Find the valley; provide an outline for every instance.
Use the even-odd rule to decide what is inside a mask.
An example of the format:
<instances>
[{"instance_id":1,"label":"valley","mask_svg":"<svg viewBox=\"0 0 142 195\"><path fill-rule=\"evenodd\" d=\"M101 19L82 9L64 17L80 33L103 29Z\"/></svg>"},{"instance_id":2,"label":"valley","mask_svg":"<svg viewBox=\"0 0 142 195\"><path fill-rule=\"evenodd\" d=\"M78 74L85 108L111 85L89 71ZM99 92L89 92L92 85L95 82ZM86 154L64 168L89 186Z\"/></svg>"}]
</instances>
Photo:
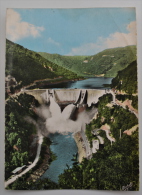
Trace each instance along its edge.
<instances>
[{"instance_id":1,"label":"valley","mask_svg":"<svg viewBox=\"0 0 142 195\"><path fill-rule=\"evenodd\" d=\"M6 144L5 185L6 189L42 189L60 189L74 189L121 190L131 182L132 190L138 190L139 186L138 179L139 175L138 168L139 161L138 156L138 106L137 73L136 50L136 46L130 46L123 48L108 49L93 56L63 56L51 54L33 52L22 47L7 40L6 73L6 112L5 116L6 120ZM11 172L16 169L28 165L27 169L17 175L11 177ZM37 136L40 138L33 146L34 138ZM110 173L115 171L116 176ZM128 54L129 58L125 58ZM64 147L66 144L66 151Z\"/></svg>"}]
</instances>

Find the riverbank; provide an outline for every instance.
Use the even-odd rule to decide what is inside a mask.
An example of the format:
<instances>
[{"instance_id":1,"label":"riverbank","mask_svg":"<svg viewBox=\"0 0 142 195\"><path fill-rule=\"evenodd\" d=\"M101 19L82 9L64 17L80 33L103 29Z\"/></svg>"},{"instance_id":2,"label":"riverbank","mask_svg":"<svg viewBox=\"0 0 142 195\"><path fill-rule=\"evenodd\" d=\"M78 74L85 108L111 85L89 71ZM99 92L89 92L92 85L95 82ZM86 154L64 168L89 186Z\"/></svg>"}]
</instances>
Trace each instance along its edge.
<instances>
[{"instance_id":1,"label":"riverbank","mask_svg":"<svg viewBox=\"0 0 142 195\"><path fill-rule=\"evenodd\" d=\"M68 79L60 77L58 78L48 79L44 79L36 80L32 83L29 83L31 84L25 86L21 86L17 87L18 86L13 87L12 85L12 92L10 89L10 85L8 89L9 90L5 89L6 93L6 97L15 95L15 94L17 95L18 93L27 89L37 89L37 88L41 89L45 87L48 88L46 87L52 88L52 85L60 84L78 81L84 80L87 78L81 77L73 79Z\"/></svg>"},{"instance_id":2,"label":"riverbank","mask_svg":"<svg viewBox=\"0 0 142 195\"><path fill-rule=\"evenodd\" d=\"M49 146L49 143L46 143L50 141L46 139L49 139L44 137L43 142L41 147L41 151L39 160L37 164L33 169L31 174L30 175L27 179L27 181L31 181L34 182L42 176L49 167L49 166L51 159L51 154Z\"/></svg>"},{"instance_id":3,"label":"riverbank","mask_svg":"<svg viewBox=\"0 0 142 195\"><path fill-rule=\"evenodd\" d=\"M86 153L84 148L83 147L83 140L81 136L81 133L80 132L76 132L78 133L74 134L74 139L77 145L78 149L78 161L81 163L84 157L85 159L86 157Z\"/></svg>"},{"instance_id":4,"label":"riverbank","mask_svg":"<svg viewBox=\"0 0 142 195\"><path fill-rule=\"evenodd\" d=\"M38 144L37 153L35 159L33 163L26 168L28 169L26 169L22 172L20 174L16 175L8 180L8 181L5 182L5 188L9 185L15 181L20 177L27 173L28 172L34 167L35 167L39 159L41 148L43 140L43 136L39 136Z\"/></svg>"},{"instance_id":5,"label":"riverbank","mask_svg":"<svg viewBox=\"0 0 142 195\"><path fill-rule=\"evenodd\" d=\"M57 84L61 84L65 83L78 81L83 80L85 80L85 78L82 78L70 79L57 78L53 79L43 80L37 81L28 86L23 87L24 89L28 89L41 88L46 86L47 88L48 86L51 87L53 85Z\"/></svg>"},{"instance_id":6,"label":"riverbank","mask_svg":"<svg viewBox=\"0 0 142 195\"><path fill-rule=\"evenodd\" d=\"M23 180L27 183L32 182L36 182L46 171L49 167L50 163L54 160L55 157L54 156L50 150L50 144L51 144L50 140L46 137L40 136L39 139L38 144L37 154L35 159L33 163L27 167L24 171L19 174L14 176L9 180L5 182L5 188L9 190L10 189L12 189L12 186L14 182L18 182L17 179L23 178Z\"/></svg>"}]
</instances>

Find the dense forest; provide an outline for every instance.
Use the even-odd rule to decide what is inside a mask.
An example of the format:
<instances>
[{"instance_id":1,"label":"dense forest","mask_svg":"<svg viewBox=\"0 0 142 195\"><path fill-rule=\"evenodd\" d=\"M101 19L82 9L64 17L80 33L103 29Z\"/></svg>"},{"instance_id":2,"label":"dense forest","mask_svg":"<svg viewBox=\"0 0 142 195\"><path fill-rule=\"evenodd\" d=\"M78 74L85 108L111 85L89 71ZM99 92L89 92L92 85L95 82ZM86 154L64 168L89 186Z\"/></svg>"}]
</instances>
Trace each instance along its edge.
<instances>
[{"instance_id":1,"label":"dense forest","mask_svg":"<svg viewBox=\"0 0 142 195\"><path fill-rule=\"evenodd\" d=\"M127 67L130 63L136 60L136 46L126 46L128 47L119 48L107 49L97 54L90 56L64 56L57 54L51 54L43 52L39 52L39 54L50 61L51 61L74 72L78 74L82 74L84 76L94 76L98 75L108 77L114 77L116 76L118 71L122 70Z\"/></svg>"},{"instance_id":2,"label":"dense forest","mask_svg":"<svg viewBox=\"0 0 142 195\"><path fill-rule=\"evenodd\" d=\"M132 104L133 108L137 109L138 111L138 95L132 96L134 95L130 95L124 94L125 95L119 94L117 94L116 97L117 99L123 102L128 99L131 100L132 100Z\"/></svg>"},{"instance_id":3,"label":"dense forest","mask_svg":"<svg viewBox=\"0 0 142 195\"><path fill-rule=\"evenodd\" d=\"M97 105L98 109L98 114L97 119L95 119L87 126L86 130L86 134L90 142L94 139L97 139L97 136L93 135L92 132L93 129L101 129L101 126L107 124L110 126L111 136L115 138L116 141L112 143L108 140L106 136L105 131L99 130L98 132L100 136L104 138L104 147L99 149L93 156L91 160L84 159L81 164L75 165L71 168L67 169L64 173L59 176L59 186L64 189L87 189L110 190L122 190L122 186L126 186L132 182L133 184L132 188L128 190L138 190L139 182L138 183L139 173L139 168L138 145L138 129L131 135L123 134L124 130L129 129L138 123L136 116L128 111L128 109L124 109L116 105L112 107L108 106L111 101L111 95L108 94L101 97ZM121 137L120 134L120 128L121 130Z\"/></svg>"},{"instance_id":4,"label":"dense forest","mask_svg":"<svg viewBox=\"0 0 142 195\"><path fill-rule=\"evenodd\" d=\"M52 54L43 52L39 52L39 54L50 61L55 63L58 64L58 65L66 68L73 71L76 71L77 67L76 69L75 67L80 65L80 69L81 68L81 64L82 66L84 60L85 60L87 56L65 56L58 54Z\"/></svg>"},{"instance_id":5,"label":"dense forest","mask_svg":"<svg viewBox=\"0 0 142 195\"><path fill-rule=\"evenodd\" d=\"M116 89L117 90L124 92L126 92L128 94L132 94L137 93L138 86L137 79L137 62L135 61L130 64L129 65L128 67L121 71L119 71L116 77L112 79L112 83L111 87Z\"/></svg>"},{"instance_id":6,"label":"dense forest","mask_svg":"<svg viewBox=\"0 0 142 195\"><path fill-rule=\"evenodd\" d=\"M57 184L48 179L39 179L35 182L27 180L29 173L19 178L6 189L20 190L61 189L85 189L108 190L123 190L127 188L135 191L139 189L139 163L138 120L134 113L130 112L129 107L124 108L112 102L112 94L106 94L99 98L98 103L94 105L98 110L97 116L86 127L86 135L92 148L92 142L94 139L98 139L97 135L101 136L104 141L104 144L99 144L100 149L89 159L84 158L80 164L76 155L72 157L74 162L72 167L68 166L60 176ZM117 76L113 79L111 87L119 91L125 92L125 94L117 94L116 98L122 102L127 99L132 100L132 106L136 109L138 109L138 96L133 94L137 93L137 64L135 60L135 52L136 48L133 46L122 48L117 48L103 51L94 56L88 57L72 57L72 61L78 69L74 70L70 63L67 67L68 56L56 61L57 64L63 62L64 59L63 68L55 64L54 60L50 58L51 62L45 59L39 55L7 40L6 76L9 74L15 77L18 82L22 81L22 85L26 85L38 79L49 78L56 78L64 74L64 78L78 78L75 73L68 71L65 67L79 73L79 65L76 66L76 60L82 64L80 71L86 71L87 65L88 67L86 76L92 69L92 74L102 74L101 70L105 76L116 75L118 70ZM19 166L23 166L34 159L35 155L31 153L30 149L32 136L37 134L36 126L25 121L25 117L29 116L35 120L37 120L37 116L33 110L34 107L39 105L33 96L22 94L18 96L11 97L6 101L5 116L5 179L8 179L14 169ZM105 130L101 130L103 125L110 129L110 136L116 141L112 142L107 137ZM136 126L137 127L130 135L125 132ZM92 131L97 129L98 134L94 135ZM105 66L101 66L102 62ZM94 61L96 65L94 68ZM41 72L39 73L39 66ZM56 58L59 59L57 54Z\"/></svg>"},{"instance_id":7,"label":"dense forest","mask_svg":"<svg viewBox=\"0 0 142 195\"><path fill-rule=\"evenodd\" d=\"M28 85L32 83L36 80L47 79L52 79L60 77L62 77L62 79L74 79L79 78L76 74L71 71L70 71L47 60L40 55L36 52L27 49L23 47L8 40L6 40L6 76L10 75L14 77L19 84L20 82L22 87L23 86Z\"/></svg>"},{"instance_id":8,"label":"dense forest","mask_svg":"<svg viewBox=\"0 0 142 195\"><path fill-rule=\"evenodd\" d=\"M33 106L38 106L38 102L35 100L33 96L25 94L22 94L18 96L13 98L9 98L6 102L5 111L5 179L6 179L10 176L12 171L17 167L25 165L27 165L29 161L33 161L35 157L36 153L34 154L30 153L30 148L32 139L32 135L36 135L37 133L36 127L34 124L27 122L27 121L25 117L30 117L36 120L37 119L37 115L35 113L32 109Z\"/></svg>"},{"instance_id":9,"label":"dense forest","mask_svg":"<svg viewBox=\"0 0 142 195\"><path fill-rule=\"evenodd\" d=\"M130 112L130 111L126 105L126 109L125 109L115 104L112 104L112 96L110 93L99 98L99 102L95 105L98 109L98 113L96 118L91 123L86 126L86 134L90 143L90 146L92 146L92 140L99 138L91 132L95 129L99 129L96 133L104 139L104 144L93 156L91 160L84 159L81 164L75 165L71 168L67 169L64 173L59 176L59 187L65 189L67 188L72 189L88 189L111 190L139 190L139 139L138 128L130 135L124 132L125 130L129 131L138 124L138 120L134 113ZM134 96L131 94L137 92L137 69L136 62L132 62L125 70L118 73L117 77L113 79L112 84L114 88L114 82L117 87L121 79L123 80L122 87L124 82L124 88L118 88L126 92L124 95L118 94L117 93L116 98L121 101L125 101L127 99L132 100L132 106L136 109L138 109L138 96ZM105 125L110 128L110 136L116 140L111 144L106 135L105 131L100 128Z\"/></svg>"},{"instance_id":10,"label":"dense forest","mask_svg":"<svg viewBox=\"0 0 142 195\"><path fill-rule=\"evenodd\" d=\"M62 189L88 189L111 190L139 190L139 149L138 128L133 132L129 135L123 131L127 130L128 131L138 124L138 120L134 113L131 113L127 107L125 109L117 105L116 104L112 105L112 96L110 93L99 98L99 102L95 105L98 109L98 113L96 118L91 123L86 126L86 134L90 143L90 146L92 146L92 140L99 138L91 132L95 129L98 129L97 134L98 135L104 138L104 144L93 156L90 160L84 159L81 164L75 165L71 168L67 169L64 173L59 176L59 187ZM126 94L123 95L119 94L116 95L116 98L121 101L125 101L127 99L132 100L132 106L136 109L138 109L138 96L134 96L131 94L137 92L137 66L136 61L128 66L125 70L119 72L117 76L112 81L112 86L119 90L123 90ZM105 125L110 128L110 136L116 140L111 144L106 135L105 131L100 129ZM122 85L119 84L122 79Z\"/></svg>"},{"instance_id":11,"label":"dense forest","mask_svg":"<svg viewBox=\"0 0 142 195\"><path fill-rule=\"evenodd\" d=\"M134 132L132 136L127 136L129 135L124 134L121 139L111 145L109 142L105 142L104 148L93 155L92 159L88 160L84 159L81 164L75 165L71 168L67 169L64 173L59 176L59 187L62 189L85 189L108 190L122 190L122 186L126 186L132 182L133 184L129 190L139 190L139 185L138 178L139 172L138 161L139 163L138 154L138 132Z\"/></svg>"},{"instance_id":12,"label":"dense forest","mask_svg":"<svg viewBox=\"0 0 142 195\"><path fill-rule=\"evenodd\" d=\"M102 148L100 143L100 149L93 155L91 159L84 158L80 164L78 161L77 156L72 157L74 162L72 167L67 166L66 170L59 176L58 184L53 182L47 178L48 179L40 179L35 182L26 182L26 176L24 176L9 186L8 189L16 189L14 190L23 189L38 190L43 189L85 189L108 190L122 190L126 188L129 190L139 190L139 157L138 150L139 152L138 139L138 129L133 132L131 136L123 133L125 129L129 129L138 123L136 116L132 113L131 113L126 109L121 108L118 106L108 107L108 106L112 99L111 94L108 94L101 97L97 105L98 109L98 114L97 118L92 121L86 128L86 134L90 142L94 139L98 138L92 134L92 130L96 128L101 128L102 125L107 124L111 127L111 136L115 138L116 141L111 144L110 140L106 136L105 131L100 130L98 133L105 140ZM122 130L120 137L120 129ZM89 134L94 136L88 136Z\"/></svg>"},{"instance_id":13,"label":"dense forest","mask_svg":"<svg viewBox=\"0 0 142 195\"><path fill-rule=\"evenodd\" d=\"M117 140L120 138L120 131L119 131L121 128L121 133L122 135L125 130L129 129L137 124L138 124L138 120L134 113L131 113L128 108L127 106L126 109L125 109L117 105L112 105L114 106L109 105L111 98L110 99L111 94L107 94L99 98L99 101L97 106L98 110L98 115L96 120L94 119L89 125L91 131L92 125L94 129L95 128L99 128L103 125L107 124L110 126L110 130L113 137Z\"/></svg>"},{"instance_id":14,"label":"dense forest","mask_svg":"<svg viewBox=\"0 0 142 195\"><path fill-rule=\"evenodd\" d=\"M27 49L20 45L14 43L6 39L6 76L10 75L14 77L18 83L20 87L28 85L38 80L42 80L46 79L46 82L50 82L54 80L59 79L60 82L65 80L69 80L82 78L81 76L100 76L115 77L118 71L122 70L128 66L132 61L136 60L136 46L129 46L122 48L107 49L95 55L91 56L62 56L58 54L50 54L42 52L38 53Z\"/></svg>"}]
</instances>

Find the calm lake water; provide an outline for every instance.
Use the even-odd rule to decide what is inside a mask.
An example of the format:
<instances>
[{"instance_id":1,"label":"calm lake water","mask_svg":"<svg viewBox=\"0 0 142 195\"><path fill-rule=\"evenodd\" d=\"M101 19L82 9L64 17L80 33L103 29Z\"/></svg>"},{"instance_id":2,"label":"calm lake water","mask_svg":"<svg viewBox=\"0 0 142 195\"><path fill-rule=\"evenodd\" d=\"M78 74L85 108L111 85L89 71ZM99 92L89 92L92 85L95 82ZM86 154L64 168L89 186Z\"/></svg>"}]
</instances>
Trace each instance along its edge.
<instances>
[{"instance_id":1,"label":"calm lake water","mask_svg":"<svg viewBox=\"0 0 142 195\"><path fill-rule=\"evenodd\" d=\"M76 143L73 137L72 138L72 134L64 135L56 133L57 134L50 134L50 136L49 137L52 142L52 144L50 147L51 151L57 156L56 160L53 161L47 170L42 177L43 178L48 178L53 181L57 183L58 181L58 176L65 171L63 170L68 168L67 167L66 164L72 167L73 161L70 160L73 158L73 154L76 154L78 150L76 144Z\"/></svg>"},{"instance_id":2,"label":"calm lake water","mask_svg":"<svg viewBox=\"0 0 142 195\"><path fill-rule=\"evenodd\" d=\"M52 89L59 88L69 88L74 89L72 88L87 89L105 89L109 87L105 87L102 85L107 84L111 84L111 82L112 78L108 77L110 78L105 77L107 78L103 77L96 77L92 78L88 78L84 80L76 81L65 82L61 83L46 85L41 88L54 88Z\"/></svg>"}]
</instances>

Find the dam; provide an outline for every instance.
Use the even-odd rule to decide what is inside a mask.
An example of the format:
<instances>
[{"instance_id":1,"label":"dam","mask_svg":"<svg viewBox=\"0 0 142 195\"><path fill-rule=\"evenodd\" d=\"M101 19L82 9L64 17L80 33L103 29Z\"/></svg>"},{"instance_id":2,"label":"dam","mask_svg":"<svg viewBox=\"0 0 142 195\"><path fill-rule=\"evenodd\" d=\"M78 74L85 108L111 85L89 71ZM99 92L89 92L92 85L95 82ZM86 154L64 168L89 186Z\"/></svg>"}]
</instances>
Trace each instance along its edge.
<instances>
[{"instance_id":1,"label":"dam","mask_svg":"<svg viewBox=\"0 0 142 195\"><path fill-rule=\"evenodd\" d=\"M112 94L113 102L115 102L115 93L110 89L102 89L104 90L96 89L36 89L32 90L24 90L20 92L22 93L26 93L34 96L36 100L38 100L40 104L50 103L50 97L54 97L53 98L59 105L63 105L65 106L71 104L73 104L77 106L77 107L81 105L88 105L90 108L91 104L95 104L99 101L99 97L100 97L106 94Z\"/></svg>"},{"instance_id":2,"label":"dam","mask_svg":"<svg viewBox=\"0 0 142 195\"><path fill-rule=\"evenodd\" d=\"M92 104L96 104L99 100L100 97L106 94L112 94L112 103L115 103L115 92L110 89L102 89L104 90L98 89L36 89L32 90L25 90L20 92L22 93L26 93L35 97L36 101L37 99L40 104L49 104L52 108L50 111L55 114L58 119L59 116L65 120L69 120L76 121L78 117L79 113L83 112L86 108L91 106ZM81 134L83 140L84 146L86 153L86 158L89 159L92 157L92 153L93 153L92 149L85 133L86 128L86 124L90 123L89 122L88 120L88 122L84 122L79 130ZM95 112L97 112L97 107L96 110Z\"/></svg>"}]
</instances>

